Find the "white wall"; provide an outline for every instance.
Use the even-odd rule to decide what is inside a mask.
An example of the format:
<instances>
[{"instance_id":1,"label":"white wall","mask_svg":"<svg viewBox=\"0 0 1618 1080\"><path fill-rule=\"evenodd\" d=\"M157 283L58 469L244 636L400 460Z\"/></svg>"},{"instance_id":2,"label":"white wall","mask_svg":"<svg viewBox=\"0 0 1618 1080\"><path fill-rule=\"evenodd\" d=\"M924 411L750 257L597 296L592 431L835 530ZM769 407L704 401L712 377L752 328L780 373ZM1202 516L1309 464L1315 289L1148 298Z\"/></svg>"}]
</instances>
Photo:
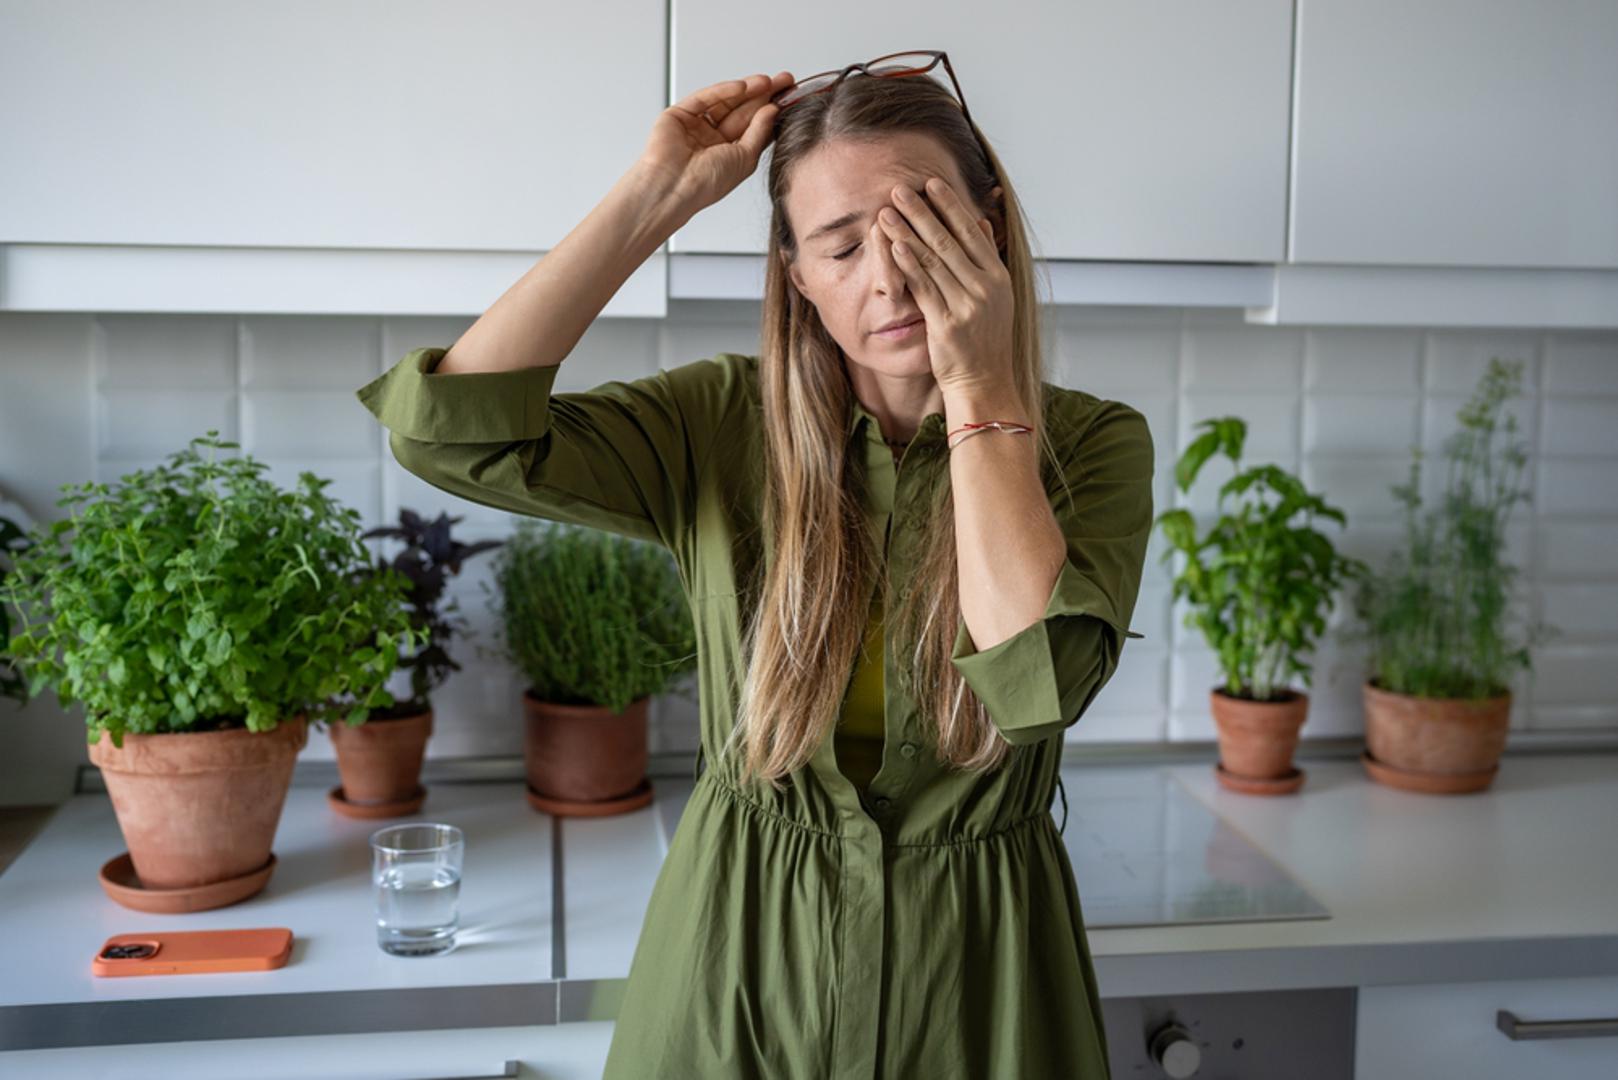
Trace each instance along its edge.
<instances>
[{"instance_id":1,"label":"white wall","mask_svg":"<svg viewBox=\"0 0 1618 1080\"><path fill-rule=\"evenodd\" d=\"M1518 681L1513 729L1618 728L1618 562L1608 537L1618 522L1618 334L1252 326L1232 311L1085 307L1053 311L1053 381L1129 402L1146 413L1157 442L1159 510L1182 502L1172 483L1172 466L1199 419L1233 412L1249 422L1248 464L1269 460L1295 471L1350 517L1340 547L1377 564L1400 533L1389 485L1404 481L1413 442L1435 453L1491 355L1525 360L1528 392L1514 407L1532 453L1533 504L1519 507L1511 532L1525 612L1550 621L1566 634L1537 652L1533 674ZM416 345L451 345L472 319L40 314L2 313L0 317L0 487L38 518L56 517L61 484L113 480L131 468L154 465L211 426L273 466L272 477L288 485L303 468L335 480L330 491L361 511L368 525L394 520L398 507L463 514L462 538L505 535L512 516L449 498L399 468L387 450L386 434L353 393ZM1155 536L1133 628L1147 636L1130 642L1114 680L1068 737L1073 740L1157 742L1214 738L1205 696L1219 676L1212 655L1169 605L1170 577ZM563 367L557 389L586 389L608 378L632 378L722 351L757 352L757 303L674 302L665 321L599 319ZM86 760L81 706L64 715L52 693L21 707L0 700L0 806L53 802L68 796L75 767ZM521 753L519 679L464 644L454 655L466 666L436 695L437 721L430 757ZM1360 657L1329 638L1318 655L1306 738L1358 734ZM673 695L653 703L652 751L694 751L695 709ZM474 560L453 588L475 629L493 627L481 590L491 555ZM1200 480L1190 505L1205 511L1226 471L1214 462ZM329 759L329 741L316 734L304 754Z\"/></svg>"}]
</instances>

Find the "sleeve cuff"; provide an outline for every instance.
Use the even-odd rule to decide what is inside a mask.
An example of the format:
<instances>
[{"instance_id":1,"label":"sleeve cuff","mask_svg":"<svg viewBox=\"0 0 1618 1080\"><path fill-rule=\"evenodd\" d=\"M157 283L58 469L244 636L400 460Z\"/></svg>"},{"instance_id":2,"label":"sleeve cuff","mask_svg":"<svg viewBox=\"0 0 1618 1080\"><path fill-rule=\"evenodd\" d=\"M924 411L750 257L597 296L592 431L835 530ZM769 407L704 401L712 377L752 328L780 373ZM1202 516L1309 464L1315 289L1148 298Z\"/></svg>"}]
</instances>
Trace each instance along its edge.
<instances>
[{"instance_id":1,"label":"sleeve cuff","mask_svg":"<svg viewBox=\"0 0 1618 1080\"><path fill-rule=\"evenodd\" d=\"M981 701L1006 740L1016 746L1037 741L1066 728L1079 715L1115 667L1124 639L1146 636L1127 629L1107 595L1069 560L1058 576L1042 618L1011 637L985 650L974 652L964 619L960 619L951 661Z\"/></svg>"},{"instance_id":2,"label":"sleeve cuff","mask_svg":"<svg viewBox=\"0 0 1618 1080\"><path fill-rule=\"evenodd\" d=\"M433 374L433 370L448 350L442 346L412 349L385 374L360 388L355 394L385 427L407 439L444 444L525 440L545 435L550 425L550 394L560 366L528 367L512 371L447 374Z\"/></svg>"}]
</instances>

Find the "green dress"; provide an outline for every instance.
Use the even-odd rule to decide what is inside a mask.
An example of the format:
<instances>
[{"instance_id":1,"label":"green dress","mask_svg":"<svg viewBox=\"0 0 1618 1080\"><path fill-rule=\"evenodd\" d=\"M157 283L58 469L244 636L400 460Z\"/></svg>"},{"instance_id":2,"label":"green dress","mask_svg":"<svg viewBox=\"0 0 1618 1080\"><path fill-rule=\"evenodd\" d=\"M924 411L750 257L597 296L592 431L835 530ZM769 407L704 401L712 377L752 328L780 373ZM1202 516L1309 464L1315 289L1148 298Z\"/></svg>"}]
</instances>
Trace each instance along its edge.
<instances>
[{"instance_id":1,"label":"green dress","mask_svg":"<svg viewBox=\"0 0 1618 1080\"><path fill-rule=\"evenodd\" d=\"M952 660L1014 750L1006 766L987 776L951 770L934 758L932 737L891 672L893 649L884 650L885 735L880 767L863 793L840 771L831 737L779 793L744 792L714 757L734 717L744 668L738 590L772 549L761 527L762 433L757 357L726 352L637 380L604 382L585 392L552 392L557 366L496 373L433 375L444 348L415 348L357 395L390 431L390 447L403 467L444 491L509 512L579 524L659 543L672 552L692 607L698 639L702 768L654 885L624 991L604 1075L612 1080L818 1080L1038 1078L1105 1080L1109 1074L1100 1000L1073 873L1052 810L1065 729L1077 721L1116 669L1136 601L1152 519L1153 446L1145 419L1131 406L1048 384L1046 415L1073 498L1048 485L1069 552L1042 619L994 647L976 652L960 619ZM886 572L902 585L916 556L919 510L950 474L943 413L929 414L897 464L871 415L855 402L844 435L867 469L870 526L886 547Z\"/></svg>"}]
</instances>

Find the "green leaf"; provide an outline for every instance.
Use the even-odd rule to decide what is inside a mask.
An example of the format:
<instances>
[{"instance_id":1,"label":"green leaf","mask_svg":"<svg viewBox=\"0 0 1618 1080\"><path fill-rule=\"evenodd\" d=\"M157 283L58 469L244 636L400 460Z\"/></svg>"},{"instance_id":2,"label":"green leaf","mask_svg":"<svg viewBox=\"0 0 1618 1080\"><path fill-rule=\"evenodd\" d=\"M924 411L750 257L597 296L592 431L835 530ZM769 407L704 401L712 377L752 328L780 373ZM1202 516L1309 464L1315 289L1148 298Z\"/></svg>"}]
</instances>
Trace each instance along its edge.
<instances>
[{"instance_id":1,"label":"green leaf","mask_svg":"<svg viewBox=\"0 0 1618 1080\"><path fill-rule=\"evenodd\" d=\"M1220 448L1221 442L1218 431L1211 431L1193 440L1177 463L1175 473L1178 487L1183 492L1188 491L1204 463Z\"/></svg>"}]
</instances>

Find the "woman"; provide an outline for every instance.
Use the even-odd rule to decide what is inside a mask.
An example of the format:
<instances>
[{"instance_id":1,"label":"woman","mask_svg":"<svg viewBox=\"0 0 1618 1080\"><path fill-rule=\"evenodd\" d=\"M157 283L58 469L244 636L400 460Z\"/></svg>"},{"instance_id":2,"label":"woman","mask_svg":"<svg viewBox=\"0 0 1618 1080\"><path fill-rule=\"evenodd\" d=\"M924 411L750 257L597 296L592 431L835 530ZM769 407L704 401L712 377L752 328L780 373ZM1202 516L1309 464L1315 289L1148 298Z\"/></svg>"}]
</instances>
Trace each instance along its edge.
<instances>
[{"instance_id":1,"label":"woman","mask_svg":"<svg viewBox=\"0 0 1618 1080\"><path fill-rule=\"evenodd\" d=\"M781 108L793 79L787 72L710 85L661 114L639 162L583 221L448 349L418 348L358 394L392 432L389 445L407 470L475 502L656 541L673 551L697 617L703 765L651 897L615 1027L605 1074L625 1078L1108 1077L1102 1013L1071 866L1050 811L1065 732L1116 669L1136 598L1152 516L1153 446L1143 417L1130 406L1044 383L1030 251L1010 183L957 98L931 77L851 77ZM672 232L749 176L771 141L769 244L760 355L721 354L638 380L552 394L557 367L617 288ZM875 331L920 316L923 325L898 335Z\"/></svg>"}]
</instances>

